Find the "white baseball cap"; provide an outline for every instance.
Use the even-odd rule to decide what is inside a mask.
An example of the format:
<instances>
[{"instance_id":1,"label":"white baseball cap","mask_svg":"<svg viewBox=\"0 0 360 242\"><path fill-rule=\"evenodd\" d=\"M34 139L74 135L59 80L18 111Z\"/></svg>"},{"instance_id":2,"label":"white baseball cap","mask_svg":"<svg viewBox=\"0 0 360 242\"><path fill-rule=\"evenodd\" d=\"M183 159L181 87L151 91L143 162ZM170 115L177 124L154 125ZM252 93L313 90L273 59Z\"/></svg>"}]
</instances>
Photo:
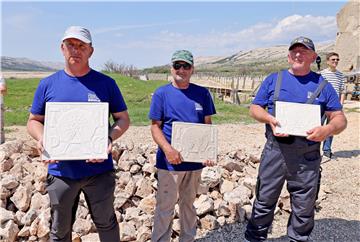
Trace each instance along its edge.
<instances>
[{"instance_id":1,"label":"white baseball cap","mask_svg":"<svg viewBox=\"0 0 360 242\"><path fill-rule=\"evenodd\" d=\"M83 27L79 26L71 26L67 28L62 39L63 42L65 39L74 38L83 41L83 42L88 44L92 43L92 40L91 35L89 30Z\"/></svg>"}]
</instances>

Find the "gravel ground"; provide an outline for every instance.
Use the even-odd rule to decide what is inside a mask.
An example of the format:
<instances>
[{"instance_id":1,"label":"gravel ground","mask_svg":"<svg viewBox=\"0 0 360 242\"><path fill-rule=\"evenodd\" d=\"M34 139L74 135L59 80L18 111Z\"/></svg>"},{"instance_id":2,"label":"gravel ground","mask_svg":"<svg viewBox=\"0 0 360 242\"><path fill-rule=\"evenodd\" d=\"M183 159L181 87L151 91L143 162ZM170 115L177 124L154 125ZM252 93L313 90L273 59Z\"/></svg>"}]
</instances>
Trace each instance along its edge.
<instances>
[{"instance_id":1,"label":"gravel ground","mask_svg":"<svg viewBox=\"0 0 360 242\"><path fill-rule=\"evenodd\" d=\"M359 161L360 151L359 129L360 123L359 102L347 101L345 104L345 110L348 108L357 108L358 112L347 112L348 126L344 132L334 138L333 147L335 158L331 160L324 160L322 165L323 169L322 185L330 192L325 200L320 203L321 207L315 217L316 221L312 236L312 241L332 241L347 242L360 241L360 193L359 189L360 181L360 165ZM219 135L218 145L219 153L224 153L238 149L242 149L249 153L256 155L260 155L263 146L265 142L264 131L264 125L259 123L247 125L241 124L234 124L218 125ZM203 235L198 235L197 242L227 242L244 241L243 235L246 225L244 222L235 224L227 225ZM136 127L132 126L120 140L118 141L130 145L136 144L155 145L152 140L149 126L141 127ZM269 241L288 241L286 234L286 226L288 215L287 213L280 215L276 215L271 232L269 235ZM9 140L16 138L26 139L30 137L27 136L25 127L19 126L7 127L6 139Z\"/></svg>"},{"instance_id":2,"label":"gravel ground","mask_svg":"<svg viewBox=\"0 0 360 242\"><path fill-rule=\"evenodd\" d=\"M319 211L316 212L315 219L315 226L311 236L313 241L326 242L332 241L341 242L351 242L360 241L360 210L359 206L360 202L360 163L359 159L360 153L360 138L359 134L360 122L360 112L359 114L360 103L347 101L344 108L358 108L358 112L347 112L348 126L344 132L334 138L333 145L333 151L336 158L329 160L323 160L322 185L330 192L325 200L321 202ZM232 147L238 147L253 150L263 145L265 140L263 136L263 125L259 124L255 125L235 125L239 132L233 134L229 133L230 137L237 136L228 140L228 145ZM196 240L199 242L229 242L244 241L244 234L246 223L238 223L222 227L215 231L210 232ZM286 213L281 215L276 215L268 241L288 241L286 234L286 227L288 216ZM233 126L223 125L227 128Z\"/></svg>"}]
</instances>

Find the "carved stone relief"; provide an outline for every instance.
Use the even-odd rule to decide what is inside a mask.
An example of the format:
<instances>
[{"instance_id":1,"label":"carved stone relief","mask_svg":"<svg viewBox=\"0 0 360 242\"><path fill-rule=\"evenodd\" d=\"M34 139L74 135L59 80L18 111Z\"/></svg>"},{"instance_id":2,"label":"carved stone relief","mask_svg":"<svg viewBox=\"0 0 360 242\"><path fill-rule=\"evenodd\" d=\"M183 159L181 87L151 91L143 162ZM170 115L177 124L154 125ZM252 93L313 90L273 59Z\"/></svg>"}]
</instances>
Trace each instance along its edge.
<instances>
[{"instance_id":1,"label":"carved stone relief","mask_svg":"<svg viewBox=\"0 0 360 242\"><path fill-rule=\"evenodd\" d=\"M217 156L217 128L215 125L203 124L190 123L178 122L173 122L172 127L172 138L171 142L173 147L180 152L185 162L202 162L206 160L211 160L216 162Z\"/></svg>"},{"instance_id":2,"label":"carved stone relief","mask_svg":"<svg viewBox=\"0 0 360 242\"><path fill-rule=\"evenodd\" d=\"M307 136L306 132L313 128L321 125L320 109L320 105L306 104L295 103L276 101L276 119L280 122L280 126L276 126L276 132L298 136Z\"/></svg>"},{"instance_id":3,"label":"carved stone relief","mask_svg":"<svg viewBox=\"0 0 360 242\"><path fill-rule=\"evenodd\" d=\"M46 105L44 131L44 141L43 141L45 150L43 154L42 158L46 160L69 160L92 159L105 159L109 156L107 155L108 137L108 103L97 103L53 102L48 102Z\"/></svg>"}]
</instances>

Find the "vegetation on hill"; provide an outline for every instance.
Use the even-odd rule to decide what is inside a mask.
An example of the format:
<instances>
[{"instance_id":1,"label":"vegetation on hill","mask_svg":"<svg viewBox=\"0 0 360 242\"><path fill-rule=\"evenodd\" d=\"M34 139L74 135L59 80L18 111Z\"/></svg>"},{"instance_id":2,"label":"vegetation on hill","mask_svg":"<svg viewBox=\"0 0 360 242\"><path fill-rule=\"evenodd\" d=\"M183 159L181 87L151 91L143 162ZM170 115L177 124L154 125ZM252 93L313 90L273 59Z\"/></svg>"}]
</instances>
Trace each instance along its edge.
<instances>
[{"instance_id":1,"label":"vegetation on hill","mask_svg":"<svg viewBox=\"0 0 360 242\"><path fill-rule=\"evenodd\" d=\"M127 104L132 126L133 125L147 125L150 123L147 117L151 100L152 93L160 86L169 82L165 81L142 81L117 74L107 73L114 78L119 86ZM5 126L14 125L26 125L27 120L33 97L35 91L40 79L11 79L7 81L8 89L8 93L5 97ZM219 100L215 100L217 112L213 119L213 123L227 123L250 122L251 120L248 115L248 111L247 107L237 105L229 104Z\"/></svg>"}]
</instances>

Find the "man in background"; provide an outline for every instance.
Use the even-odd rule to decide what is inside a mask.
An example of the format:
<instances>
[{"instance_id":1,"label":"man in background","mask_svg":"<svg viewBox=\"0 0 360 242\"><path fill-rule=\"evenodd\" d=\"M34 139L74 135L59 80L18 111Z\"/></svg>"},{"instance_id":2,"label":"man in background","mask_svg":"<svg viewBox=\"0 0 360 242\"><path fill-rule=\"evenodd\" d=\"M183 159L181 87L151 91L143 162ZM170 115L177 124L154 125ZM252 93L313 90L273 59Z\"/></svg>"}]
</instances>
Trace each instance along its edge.
<instances>
[{"instance_id":1,"label":"man in background","mask_svg":"<svg viewBox=\"0 0 360 242\"><path fill-rule=\"evenodd\" d=\"M332 85L336 92L339 98L341 105L345 104L344 103L345 97L345 78L344 74L339 71L336 69L338 64L340 60L339 58L339 54L334 52L331 52L326 55L327 64L327 68L321 71L321 75ZM333 139L333 136L328 136L323 143L323 156L324 156L330 159L334 156L333 155L331 147Z\"/></svg>"}]
</instances>

